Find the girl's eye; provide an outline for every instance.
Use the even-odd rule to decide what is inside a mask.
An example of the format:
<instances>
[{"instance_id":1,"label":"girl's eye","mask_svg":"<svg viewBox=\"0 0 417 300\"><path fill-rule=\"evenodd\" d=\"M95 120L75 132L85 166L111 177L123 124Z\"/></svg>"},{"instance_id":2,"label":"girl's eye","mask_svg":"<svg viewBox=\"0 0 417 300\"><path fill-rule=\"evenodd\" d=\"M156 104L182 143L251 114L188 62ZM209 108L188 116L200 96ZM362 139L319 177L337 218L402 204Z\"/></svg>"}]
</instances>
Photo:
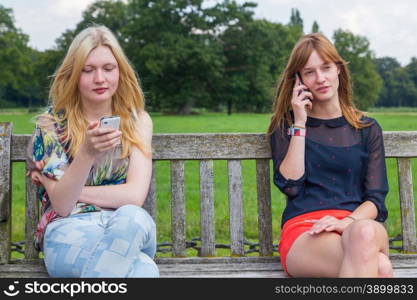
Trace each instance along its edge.
<instances>
[{"instance_id":1,"label":"girl's eye","mask_svg":"<svg viewBox=\"0 0 417 300\"><path fill-rule=\"evenodd\" d=\"M111 67L106 68L104 70L108 72L113 70L115 68Z\"/></svg>"},{"instance_id":2,"label":"girl's eye","mask_svg":"<svg viewBox=\"0 0 417 300\"><path fill-rule=\"evenodd\" d=\"M83 69L82 71L85 73L89 73L92 72L92 69Z\"/></svg>"}]
</instances>

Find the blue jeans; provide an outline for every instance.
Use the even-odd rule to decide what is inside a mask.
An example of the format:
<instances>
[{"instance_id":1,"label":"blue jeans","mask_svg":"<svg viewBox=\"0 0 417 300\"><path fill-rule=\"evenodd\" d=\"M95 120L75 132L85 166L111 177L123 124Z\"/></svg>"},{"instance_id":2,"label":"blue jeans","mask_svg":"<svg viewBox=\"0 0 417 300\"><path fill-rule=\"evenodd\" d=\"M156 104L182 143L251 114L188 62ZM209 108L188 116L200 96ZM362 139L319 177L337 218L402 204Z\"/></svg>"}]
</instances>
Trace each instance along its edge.
<instances>
[{"instance_id":1,"label":"blue jeans","mask_svg":"<svg viewBox=\"0 0 417 300\"><path fill-rule=\"evenodd\" d=\"M151 216L141 207L133 205L125 205L115 210L107 210L96 212L76 214L55 221L47 225L44 237L44 259L47 270L51 277L88 277L92 278L101 277L159 277L159 271L153 259L156 251L156 231L155 224Z\"/></svg>"}]
</instances>

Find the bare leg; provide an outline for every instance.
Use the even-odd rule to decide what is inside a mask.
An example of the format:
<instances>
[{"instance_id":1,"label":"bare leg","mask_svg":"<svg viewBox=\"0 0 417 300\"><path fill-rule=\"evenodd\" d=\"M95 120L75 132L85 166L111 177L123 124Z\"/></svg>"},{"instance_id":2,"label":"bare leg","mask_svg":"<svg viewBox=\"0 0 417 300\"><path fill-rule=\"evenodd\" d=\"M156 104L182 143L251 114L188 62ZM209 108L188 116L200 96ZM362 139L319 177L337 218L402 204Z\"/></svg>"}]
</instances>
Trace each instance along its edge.
<instances>
[{"instance_id":1,"label":"bare leg","mask_svg":"<svg viewBox=\"0 0 417 300\"><path fill-rule=\"evenodd\" d=\"M379 254L379 260L378 277L393 277L393 269L392 264L387 255L381 252Z\"/></svg>"},{"instance_id":2,"label":"bare leg","mask_svg":"<svg viewBox=\"0 0 417 300\"><path fill-rule=\"evenodd\" d=\"M371 277L392 277L393 273L391 263L388 257L389 253L387 233L382 225L372 220L361 220L352 223L345 231L342 236L333 232L323 232L317 235L311 235L306 232L299 236L292 246L287 256L286 264L288 272L295 277L336 277L341 276L358 277L362 276Z\"/></svg>"},{"instance_id":3,"label":"bare leg","mask_svg":"<svg viewBox=\"0 0 417 300\"><path fill-rule=\"evenodd\" d=\"M387 262L384 257L380 257L380 253L384 254L388 259L389 250L388 247L388 239L386 231L382 225L375 221L371 220L360 220L354 222L349 226L347 227L342 236L343 260L341 264L339 276L342 277L378 277L381 269L387 276L387 268Z\"/></svg>"},{"instance_id":4,"label":"bare leg","mask_svg":"<svg viewBox=\"0 0 417 300\"><path fill-rule=\"evenodd\" d=\"M306 231L295 240L287 256L286 263L287 269L291 276L298 277L338 277L340 266L343 259L343 251L341 237L339 234L332 232L325 232L315 235L311 235Z\"/></svg>"}]
</instances>

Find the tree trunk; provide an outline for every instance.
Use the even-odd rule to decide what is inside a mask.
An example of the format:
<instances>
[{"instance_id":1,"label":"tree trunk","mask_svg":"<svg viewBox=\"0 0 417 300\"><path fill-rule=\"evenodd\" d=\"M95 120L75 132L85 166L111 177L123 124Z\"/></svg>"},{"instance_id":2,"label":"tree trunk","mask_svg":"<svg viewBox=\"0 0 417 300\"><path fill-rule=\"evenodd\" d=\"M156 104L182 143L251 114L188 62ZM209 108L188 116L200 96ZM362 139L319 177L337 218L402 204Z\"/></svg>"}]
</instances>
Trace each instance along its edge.
<instances>
[{"instance_id":1,"label":"tree trunk","mask_svg":"<svg viewBox=\"0 0 417 300\"><path fill-rule=\"evenodd\" d=\"M183 115L190 115L192 112L193 107L194 103L194 99L190 99L179 109L178 114Z\"/></svg>"},{"instance_id":2,"label":"tree trunk","mask_svg":"<svg viewBox=\"0 0 417 300\"><path fill-rule=\"evenodd\" d=\"M227 102L227 114L230 115L232 114L232 100L229 99Z\"/></svg>"}]
</instances>

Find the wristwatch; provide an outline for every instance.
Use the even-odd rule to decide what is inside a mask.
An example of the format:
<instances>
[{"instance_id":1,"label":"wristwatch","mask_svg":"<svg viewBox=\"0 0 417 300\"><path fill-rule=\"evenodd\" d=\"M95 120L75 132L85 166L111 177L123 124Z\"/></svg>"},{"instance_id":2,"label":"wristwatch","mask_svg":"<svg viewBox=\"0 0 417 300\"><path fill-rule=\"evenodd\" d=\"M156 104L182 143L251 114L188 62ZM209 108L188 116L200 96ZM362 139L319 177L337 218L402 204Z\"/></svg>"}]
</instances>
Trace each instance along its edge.
<instances>
[{"instance_id":1,"label":"wristwatch","mask_svg":"<svg viewBox=\"0 0 417 300\"><path fill-rule=\"evenodd\" d=\"M293 125L292 125L288 130L287 134L293 136L300 136L305 137L306 135L306 129L304 128L297 127Z\"/></svg>"}]
</instances>

